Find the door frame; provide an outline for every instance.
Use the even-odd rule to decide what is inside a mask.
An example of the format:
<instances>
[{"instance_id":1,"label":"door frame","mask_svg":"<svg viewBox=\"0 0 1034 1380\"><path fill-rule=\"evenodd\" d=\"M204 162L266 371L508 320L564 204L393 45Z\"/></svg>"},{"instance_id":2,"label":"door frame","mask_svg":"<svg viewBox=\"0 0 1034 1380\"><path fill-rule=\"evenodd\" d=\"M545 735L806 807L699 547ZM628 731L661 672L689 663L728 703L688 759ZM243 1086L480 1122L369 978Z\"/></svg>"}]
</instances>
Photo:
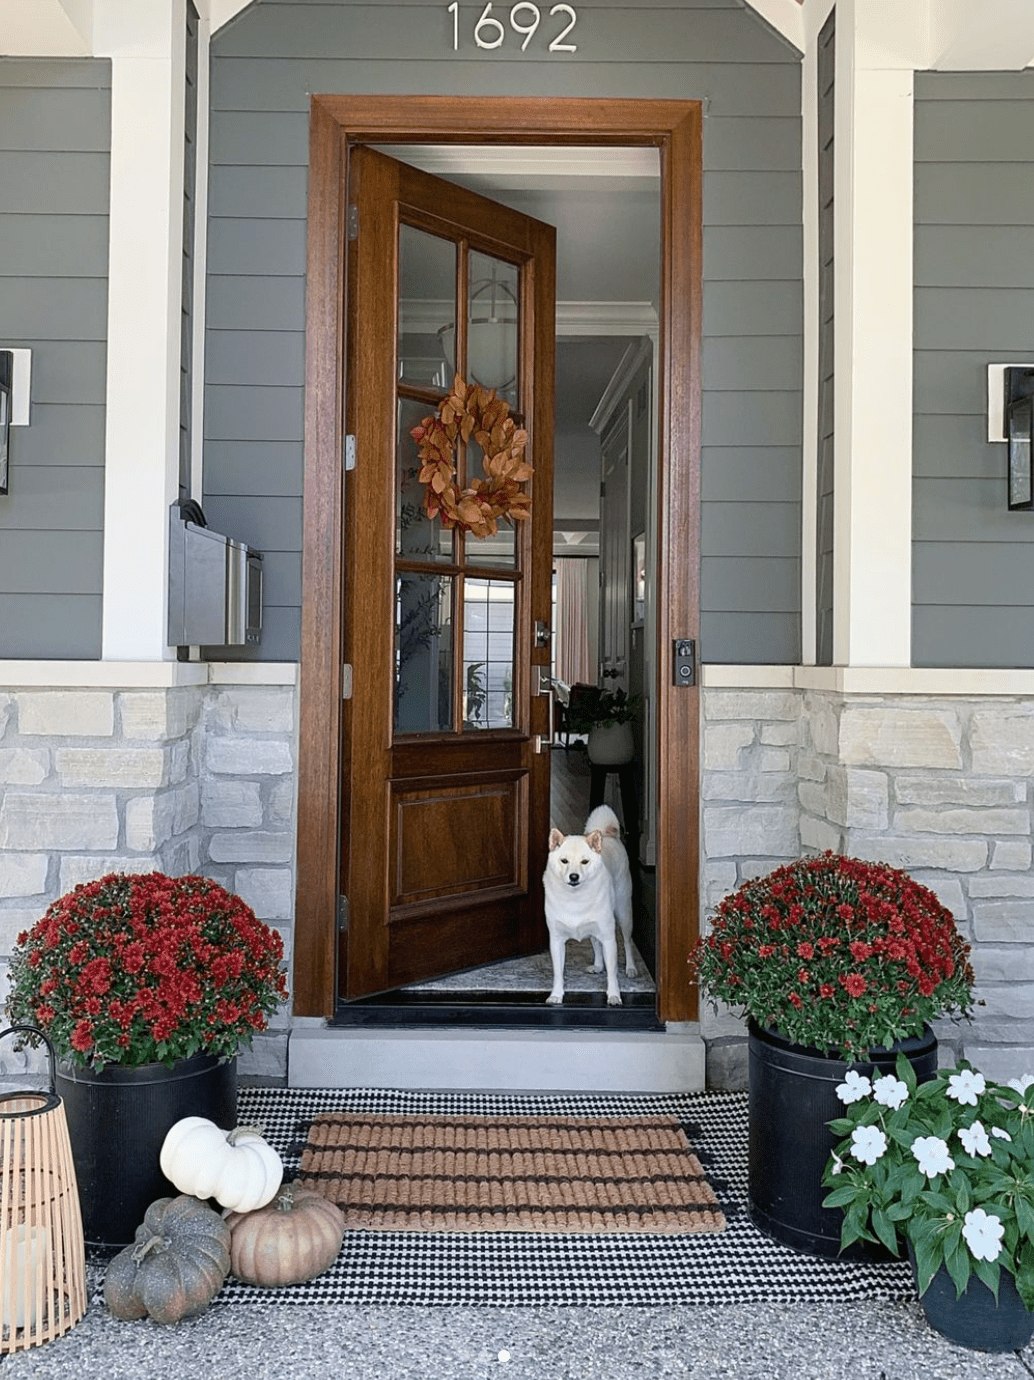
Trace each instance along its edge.
<instances>
[{"instance_id":1,"label":"door frame","mask_svg":"<svg viewBox=\"0 0 1034 1380\"><path fill-rule=\"evenodd\" d=\"M346 379L345 361L348 146L359 143L420 143L492 145L657 146L661 165L661 270L656 605L657 657L655 730L658 736L657 867L657 1012L662 1021L695 1021L699 1007L686 962L699 927L699 688L673 685L667 672L673 638L699 638L700 349L702 328L702 107L699 101L550 98L317 95L311 98L307 259L302 601L293 1011L301 1017L331 1017L335 1011L340 839L343 813L341 707L345 686L342 660L343 500L342 438Z\"/></svg>"}]
</instances>

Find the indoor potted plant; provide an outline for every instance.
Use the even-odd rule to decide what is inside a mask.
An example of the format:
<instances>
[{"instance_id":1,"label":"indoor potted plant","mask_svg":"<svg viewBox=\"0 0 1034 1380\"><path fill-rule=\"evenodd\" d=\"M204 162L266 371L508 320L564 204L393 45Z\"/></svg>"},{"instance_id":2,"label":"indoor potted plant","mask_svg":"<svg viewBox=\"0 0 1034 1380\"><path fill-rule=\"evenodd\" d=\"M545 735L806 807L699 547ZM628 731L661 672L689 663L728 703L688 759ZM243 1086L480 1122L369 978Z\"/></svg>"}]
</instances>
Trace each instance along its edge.
<instances>
[{"instance_id":1,"label":"indoor potted plant","mask_svg":"<svg viewBox=\"0 0 1034 1380\"><path fill-rule=\"evenodd\" d=\"M969 1014L973 977L966 944L950 914L933 893L897 868L828 853L791 862L760 878L748 880L718 905L709 933L694 952L702 989L747 1014L750 1081L749 1207L752 1220L767 1233L796 1248L832 1258L841 1249L838 1213L822 1206L821 1177L834 1140L827 1124L840 1112L835 1090L852 1064L863 1070L893 1068L899 1047L910 1057L920 1079L932 1076L937 1066L936 1042L927 1022L953 1012ZM850 1253L867 1254L865 1245L857 1243Z\"/></svg>"},{"instance_id":2,"label":"indoor potted plant","mask_svg":"<svg viewBox=\"0 0 1034 1380\"><path fill-rule=\"evenodd\" d=\"M169 1190L157 1164L161 1143L172 1124L186 1115L203 1115L225 1127L236 1120L236 1055L287 996L282 939L241 900L207 877L115 873L82 885L54 902L32 929L19 935L10 967L11 986L6 1008L12 1023L35 1025L49 1037L58 1055L57 1080L67 1113L87 1240L113 1244L129 1242L149 1203Z\"/></svg>"},{"instance_id":3,"label":"indoor potted plant","mask_svg":"<svg viewBox=\"0 0 1034 1380\"><path fill-rule=\"evenodd\" d=\"M964 1062L919 1085L908 1061L900 1056L894 1072L872 1079L850 1072L837 1093L845 1108L830 1128L840 1138L825 1169L826 1205L843 1210L842 1241L846 1247L859 1240L878 1240L896 1255L905 1237L925 1315L933 1327L957 1343L987 1350L1016 1350L1028 1344L1034 1332L1034 1078L994 1085Z\"/></svg>"},{"instance_id":4,"label":"indoor potted plant","mask_svg":"<svg viewBox=\"0 0 1034 1380\"><path fill-rule=\"evenodd\" d=\"M634 754L634 744L631 725L641 706L641 698L637 695L628 695L624 689L608 690L594 686L579 687L578 696L572 695L567 711L566 726L571 732L587 734L587 749L590 760L600 765L618 765L631 760Z\"/></svg>"}]
</instances>

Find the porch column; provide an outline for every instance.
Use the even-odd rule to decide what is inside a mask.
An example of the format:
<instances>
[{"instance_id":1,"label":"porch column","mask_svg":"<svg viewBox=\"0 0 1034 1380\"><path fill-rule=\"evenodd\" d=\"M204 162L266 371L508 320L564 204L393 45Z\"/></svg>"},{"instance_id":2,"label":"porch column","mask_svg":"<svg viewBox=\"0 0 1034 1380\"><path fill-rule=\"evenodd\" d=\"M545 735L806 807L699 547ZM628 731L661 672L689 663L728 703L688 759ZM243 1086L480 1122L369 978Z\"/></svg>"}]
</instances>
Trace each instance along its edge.
<instances>
[{"instance_id":1,"label":"porch column","mask_svg":"<svg viewBox=\"0 0 1034 1380\"><path fill-rule=\"evenodd\" d=\"M853 666L908 666L911 662L913 95L913 67L922 66L922 6L916 6L911 28L907 8L861 0L840 0L837 6L835 121L835 378L834 663Z\"/></svg>"},{"instance_id":2,"label":"porch column","mask_svg":"<svg viewBox=\"0 0 1034 1380\"><path fill-rule=\"evenodd\" d=\"M94 0L93 52L112 58L112 109L102 655L105 660L164 660L175 655L166 645L168 510L178 486L180 317L183 200L185 0Z\"/></svg>"}]
</instances>

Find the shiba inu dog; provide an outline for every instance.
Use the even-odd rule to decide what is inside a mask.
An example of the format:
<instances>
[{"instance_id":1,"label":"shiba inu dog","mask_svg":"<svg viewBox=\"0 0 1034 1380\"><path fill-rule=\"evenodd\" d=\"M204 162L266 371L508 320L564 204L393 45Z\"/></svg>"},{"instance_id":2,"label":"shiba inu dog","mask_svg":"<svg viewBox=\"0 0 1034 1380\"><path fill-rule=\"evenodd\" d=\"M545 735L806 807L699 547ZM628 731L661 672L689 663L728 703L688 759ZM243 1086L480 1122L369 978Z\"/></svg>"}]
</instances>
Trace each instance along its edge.
<instances>
[{"instance_id":1,"label":"shiba inu dog","mask_svg":"<svg viewBox=\"0 0 1034 1380\"><path fill-rule=\"evenodd\" d=\"M631 978L638 974L631 947L631 877L627 854L621 842L619 822L608 806L600 806L589 815L583 835L564 835L554 827L549 838L549 857L544 875L545 910L550 936L553 984L546 1003L561 1004L564 993L563 977L567 939L591 939L594 958L590 971L605 972L608 1005L622 1004L617 979L617 929L621 929L625 951L626 974Z\"/></svg>"}]
</instances>

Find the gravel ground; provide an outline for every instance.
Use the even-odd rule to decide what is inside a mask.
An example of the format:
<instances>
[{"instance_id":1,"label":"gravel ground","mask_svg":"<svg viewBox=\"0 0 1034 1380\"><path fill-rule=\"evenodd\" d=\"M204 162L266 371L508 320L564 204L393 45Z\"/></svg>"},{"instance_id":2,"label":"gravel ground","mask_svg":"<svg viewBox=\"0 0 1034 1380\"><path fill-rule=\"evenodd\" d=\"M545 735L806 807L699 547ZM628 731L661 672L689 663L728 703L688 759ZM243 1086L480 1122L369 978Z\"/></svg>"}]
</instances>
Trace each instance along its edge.
<instances>
[{"instance_id":1,"label":"gravel ground","mask_svg":"<svg viewBox=\"0 0 1034 1380\"><path fill-rule=\"evenodd\" d=\"M31 1351L0 1359L0 1380L138 1379L209 1380L212 1375L278 1380L490 1380L739 1380L979 1380L1027 1380L1034 1375L1034 1349L992 1356L956 1348L930 1329L916 1304L855 1303L831 1308L812 1305L627 1308L448 1308L258 1305L241 1308L215 1305L199 1318L166 1329L150 1322L119 1323L96 1304L68 1335Z\"/></svg>"}]
</instances>

